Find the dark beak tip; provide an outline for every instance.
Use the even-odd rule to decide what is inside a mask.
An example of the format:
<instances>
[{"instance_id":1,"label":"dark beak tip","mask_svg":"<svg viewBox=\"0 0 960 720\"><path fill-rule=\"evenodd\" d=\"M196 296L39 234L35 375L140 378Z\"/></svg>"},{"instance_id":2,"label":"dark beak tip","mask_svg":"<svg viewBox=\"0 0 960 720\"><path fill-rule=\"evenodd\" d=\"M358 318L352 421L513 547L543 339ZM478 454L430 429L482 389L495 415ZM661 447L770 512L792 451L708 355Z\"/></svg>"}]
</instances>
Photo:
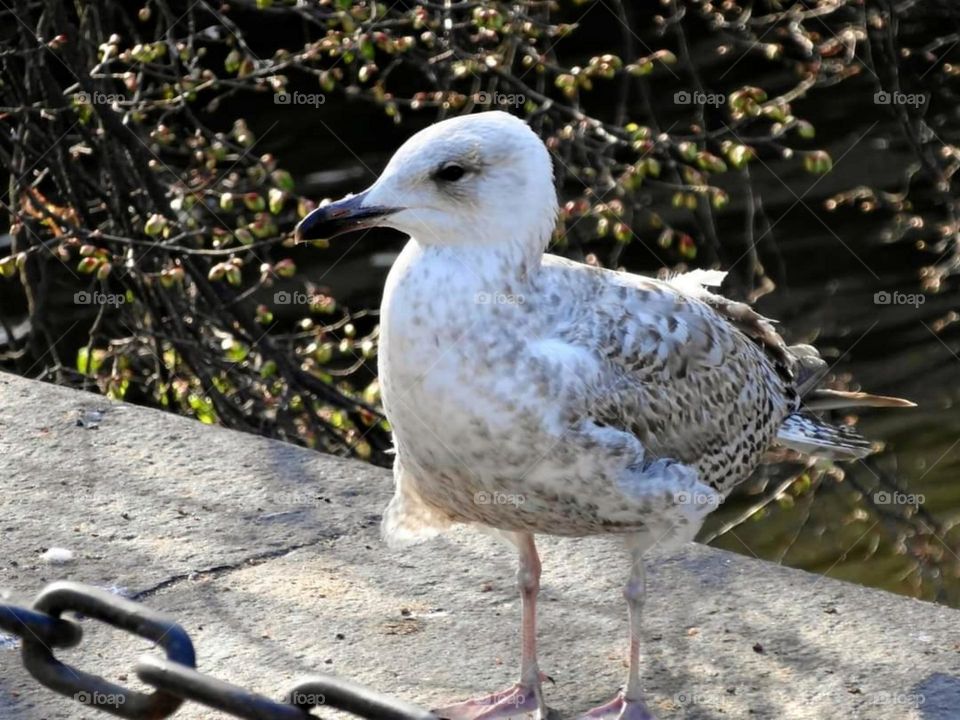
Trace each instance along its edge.
<instances>
[{"instance_id":1,"label":"dark beak tip","mask_svg":"<svg viewBox=\"0 0 960 720\"><path fill-rule=\"evenodd\" d=\"M297 245L308 241L304 234L302 227L302 219L294 229L293 234L294 241Z\"/></svg>"},{"instance_id":2,"label":"dark beak tip","mask_svg":"<svg viewBox=\"0 0 960 720\"><path fill-rule=\"evenodd\" d=\"M294 229L294 239L296 243L305 243L314 240L325 238L329 223L330 218L328 213L324 212L321 207L312 211L299 221Z\"/></svg>"},{"instance_id":3,"label":"dark beak tip","mask_svg":"<svg viewBox=\"0 0 960 720\"><path fill-rule=\"evenodd\" d=\"M300 221L293 232L296 243L322 239L329 239L346 232L375 226L379 219L395 211L395 209L376 206L372 207L363 207L365 192L316 208Z\"/></svg>"}]
</instances>

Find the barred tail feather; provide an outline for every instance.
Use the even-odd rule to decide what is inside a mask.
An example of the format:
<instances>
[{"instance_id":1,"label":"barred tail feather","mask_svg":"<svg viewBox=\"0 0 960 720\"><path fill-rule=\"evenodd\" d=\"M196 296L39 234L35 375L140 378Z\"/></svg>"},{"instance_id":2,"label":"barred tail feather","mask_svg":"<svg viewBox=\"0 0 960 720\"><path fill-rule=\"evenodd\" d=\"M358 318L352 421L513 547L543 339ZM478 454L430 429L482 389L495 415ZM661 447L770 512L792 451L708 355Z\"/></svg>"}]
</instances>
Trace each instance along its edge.
<instances>
[{"instance_id":1,"label":"barred tail feather","mask_svg":"<svg viewBox=\"0 0 960 720\"><path fill-rule=\"evenodd\" d=\"M831 425L813 416L797 413L788 416L781 425L778 431L777 438L781 444L807 454L841 460L860 459L872 453L873 447L871 443L852 428Z\"/></svg>"}]
</instances>

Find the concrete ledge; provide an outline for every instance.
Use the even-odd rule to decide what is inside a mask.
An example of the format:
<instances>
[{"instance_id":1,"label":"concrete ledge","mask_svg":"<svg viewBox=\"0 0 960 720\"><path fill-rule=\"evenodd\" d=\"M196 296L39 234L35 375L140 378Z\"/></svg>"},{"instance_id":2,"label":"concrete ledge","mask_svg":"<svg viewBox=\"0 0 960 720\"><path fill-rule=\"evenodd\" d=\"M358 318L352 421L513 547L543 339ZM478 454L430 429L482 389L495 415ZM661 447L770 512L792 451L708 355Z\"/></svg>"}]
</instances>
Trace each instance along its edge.
<instances>
[{"instance_id":1,"label":"concrete ledge","mask_svg":"<svg viewBox=\"0 0 960 720\"><path fill-rule=\"evenodd\" d=\"M29 600L48 580L69 579L119 589L177 617L194 639L200 670L275 697L304 672L334 672L427 707L495 690L513 682L518 655L519 601L513 587L514 559L511 552L486 536L464 530L402 553L386 549L378 539L379 513L392 493L387 471L85 394L0 373L0 460L4 477L0 500L0 592L18 602ZM938 720L960 717L960 617L956 611L693 545L678 553L650 555L643 682L661 718L884 718ZM624 680L625 611L620 594L627 559L612 540L541 540L544 565L540 663L557 684L546 688L549 703L567 719L611 697ZM21 720L102 716L36 685L22 668L13 639L0 637L0 717ZM148 646L100 625L87 624L84 644L60 656L71 663L135 687L132 663ZM49 546L71 549L74 561L54 567L40 557ZM190 704L176 718L224 717Z\"/></svg>"}]
</instances>

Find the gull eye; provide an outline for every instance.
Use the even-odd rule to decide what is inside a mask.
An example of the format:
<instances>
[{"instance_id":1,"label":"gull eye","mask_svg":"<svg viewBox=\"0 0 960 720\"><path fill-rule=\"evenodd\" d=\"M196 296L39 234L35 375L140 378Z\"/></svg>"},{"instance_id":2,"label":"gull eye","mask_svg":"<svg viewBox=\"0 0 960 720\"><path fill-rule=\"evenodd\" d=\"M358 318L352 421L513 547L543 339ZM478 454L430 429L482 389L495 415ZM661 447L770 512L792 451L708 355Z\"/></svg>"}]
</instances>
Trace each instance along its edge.
<instances>
[{"instance_id":1,"label":"gull eye","mask_svg":"<svg viewBox=\"0 0 960 720\"><path fill-rule=\"evenodd\" d=\"M433 177L437 180L447 182L454 182L460 179L466 174L466 170L462 166L455 163L446 163L435 172Z\"/></svg>"}]
</instances>

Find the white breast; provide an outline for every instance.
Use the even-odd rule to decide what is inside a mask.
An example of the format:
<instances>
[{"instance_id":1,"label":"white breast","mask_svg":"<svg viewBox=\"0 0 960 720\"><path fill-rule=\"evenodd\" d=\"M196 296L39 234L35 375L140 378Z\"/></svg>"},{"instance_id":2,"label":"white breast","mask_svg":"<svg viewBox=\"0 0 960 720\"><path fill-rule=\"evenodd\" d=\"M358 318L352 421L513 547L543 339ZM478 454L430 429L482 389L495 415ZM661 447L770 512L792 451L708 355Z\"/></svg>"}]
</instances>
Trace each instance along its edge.
<instances>
[{"instance_id":1,"label":"white breast","mask_svg":"<svg viewBox=\"0 0 960 720\"><path fill-rule=\"evenodd\" d=\"M399 446L405 447L422 460L461 465L466 459L456 448L464 437L498 424L507 430L510 419L503 411L494 385L476 383L476 368L485 359L492 360L496 354L495 339L485 336L483 325L492 308L482 302L484 282L481 273L465 272L462 260L423 248L412 240L399 256L388 277L381 309L381 337L379 367L384 404Z\"/></svg>"}]
</instances>

